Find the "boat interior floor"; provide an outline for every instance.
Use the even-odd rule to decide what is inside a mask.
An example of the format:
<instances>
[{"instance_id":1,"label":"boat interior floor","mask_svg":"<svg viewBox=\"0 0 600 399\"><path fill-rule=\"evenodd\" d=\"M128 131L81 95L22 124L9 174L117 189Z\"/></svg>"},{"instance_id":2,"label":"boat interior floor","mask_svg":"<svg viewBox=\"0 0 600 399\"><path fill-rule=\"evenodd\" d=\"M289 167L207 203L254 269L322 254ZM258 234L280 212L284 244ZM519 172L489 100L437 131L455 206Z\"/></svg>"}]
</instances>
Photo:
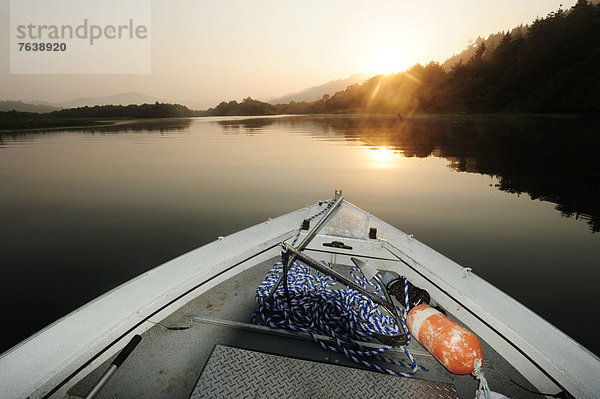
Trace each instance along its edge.
<instances>
[{"instance_id":1,"label":"boat interior floor","mask_svg":"<svg viewBox=\"0 0 600 399\"><path fill-rule=\"evenodd\" d=\"M402 397L443 397L474 398L479 383L472 375L455 375L450 373L413 338L408 348L421 368L412 379L377 373L355 363L342 354L324 350L306 334L251 324L251 317L257 306L255 299L256 289L279 258L275 257L258 264L226 280L200 295L163 320L148 319L156 325L143 333L140 344L100 391L96 398L128 398L273 397L315 398L336 397L362 397L377 398ZM486 343L482 341L485 357L483 369L491 390L512 398L542 397L528 392L510 381L507 377L530 389L535 390L520 374ZM83 398L109 367L113 356L68 390L68 398ZM401 348L386 352L398 362L410 363ZM376 364L406 373L409 368L373 360ZM349 266L333 265L339 271L348 275ZM382 346L377 342L371 342L370 347ZM174 330L169 327L182 327L186 329Z\"/></svg>"}]
</instances>

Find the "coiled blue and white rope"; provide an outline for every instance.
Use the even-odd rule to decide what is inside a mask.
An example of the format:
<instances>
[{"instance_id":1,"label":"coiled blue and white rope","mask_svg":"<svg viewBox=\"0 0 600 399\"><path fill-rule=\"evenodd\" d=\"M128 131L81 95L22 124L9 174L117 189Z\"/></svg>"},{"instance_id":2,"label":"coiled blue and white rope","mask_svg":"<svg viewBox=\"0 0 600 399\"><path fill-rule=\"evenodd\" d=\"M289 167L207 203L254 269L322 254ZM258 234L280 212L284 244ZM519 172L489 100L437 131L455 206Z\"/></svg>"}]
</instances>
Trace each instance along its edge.
<instances>
[{"instance_id":1,"label":"coiled blue and white rope","mask_svg":"<svg viewBox=\"0 0 600 399\"><path fill-rule=\"evenodd\" d=\"M265 300L284 269L282 262L278 262L268 273L264 281L257 289L256 299L260 308L253 314L253 320L256 324L259 320L266 325L276 328L283 328L308 333L323 349L342 353L354 362L383 373L406 377L414 376L419 368L406 346L410 343L410 333L407 342L402 348L410 361L410 366L380 354L397 346L384 346L375 350L368 350L359 344L360 341L371 341L375 333L387 335L399 334L400 332L392 316L382 313L377 304L367 297L352 289L331 289L336 283L334 278L319 273L312 275L308 266L297 263L292 264L288 273L288 286L290 309L284 288L278 287L271 303ZM350 273L357 284L383 298L379 285L368 281L355 266ZM388 363L411 368L406 373L389 369L365 360L361 357L375 357ZM404 330L408 332L405 324L406 312L408 308L408 286L405 279L405 309L398 308L402 316ZM335 342L335 346L323 342L317 335L327 335Z\"/></svg>"}]
</instances>

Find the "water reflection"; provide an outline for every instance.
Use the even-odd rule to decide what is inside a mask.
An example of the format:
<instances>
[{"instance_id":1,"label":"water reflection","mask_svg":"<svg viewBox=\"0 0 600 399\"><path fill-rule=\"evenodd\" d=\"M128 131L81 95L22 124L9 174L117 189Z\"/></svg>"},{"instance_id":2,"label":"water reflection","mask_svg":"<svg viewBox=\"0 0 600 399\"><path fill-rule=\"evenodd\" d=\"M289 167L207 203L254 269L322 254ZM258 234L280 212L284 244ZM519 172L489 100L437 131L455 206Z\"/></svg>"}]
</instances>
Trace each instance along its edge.
<instances>
[{"instance_id":1,"label":"water reflection","mask_svg":"<svg viewBox=\"0 0 600 399\"><path fill-rule=\"evenodd\" d=\"M232 133L239 133L243 129L245 134L253 135L262 131L264 127L272 125L274 121L272 118L252 118L254 119L232 120L222 120L217 122L224 130L225 132Z\"/></svg>"},{"instance_id":2,"label":"water reflection","mask_svg":"<svg viewBox=\"0 0 600 399\"><path fill-rule=\"evenodd\" d=\"M531 198L554 203L561 215L587 221L591 232L600 232L600 161L597 155L600 151L599 122L593 119L558 117L553 118L509 117L417 117L402 122L396 117L320 116L315 117L263 118L219 122L226 129L243 129L248 133L255 133L256 129L274 125L285 125L285 129L294 128L311 133L321 139L334 136L338 140L357 142L373 150L374 167L390 167L394 153L407 157L423 158L433 156L444 158L449 161L448 167L460 172L485 174L499 179L496 187L500 190L518 195L527 193Z\"/></svg>"},{"instance_id":3,"label":"water reflection","mask_svg":"<svg viewBox=\"0 0 600 399\"><path fill-rule=\"evenodd\" d=\"M396 167L398 166L398 159L401 157L400 152L386 146L372 146L367 148L372 151L369 152L370 158L370 165L375 168L380 169L386 169Z\"/></svg>"},{"instance_id":4,"label":"water reflection","mask_svg":"<svg viewBox=\"0 0 600 399\"><path fill-rule=\"evenodd\" d=\"M52 135L67 131L76 131L77 133L96 134L116 134L132 132L143 133L155 133L182 132L188 130L193 120L188 118L166 118L164 119L148 119L128 121L118 121L114 124L86 127L60 128L24 130L0 131L0 145L6 144L4 142L8 137L15 140L24 141L46 135Z\"/></svg>"}]
</instances>

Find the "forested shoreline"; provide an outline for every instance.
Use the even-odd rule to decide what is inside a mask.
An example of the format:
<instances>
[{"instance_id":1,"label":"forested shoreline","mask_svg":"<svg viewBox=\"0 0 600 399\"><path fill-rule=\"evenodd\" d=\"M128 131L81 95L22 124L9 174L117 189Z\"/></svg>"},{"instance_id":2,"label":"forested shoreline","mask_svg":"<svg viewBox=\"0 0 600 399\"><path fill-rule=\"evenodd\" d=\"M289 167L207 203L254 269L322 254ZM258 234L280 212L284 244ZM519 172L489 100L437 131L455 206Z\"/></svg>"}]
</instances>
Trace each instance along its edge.
<instances>
[{"instance_id":1,"label":"forested shoreline","mask_svg":"<svg viewBox=\"0 0 600 399\"><path fill-rule=\"evenodd\" d=\"M66 109L46 113L24 112L14 111L0 112L0 130L17 129L30 129L79 126L90 126L109 123L105 118L118 119L157 118L175 118L199 116L204 114L200 111L194 111L182 105L161 103L156 102L155 104L129 105L109 105L89 107L82 107Z\"/></svg>"},{"instance_id":2,"label":"forested shoreline","mask_svg":"<svg viewBox=\"0 0 600 399\"><path fill-rule=\"evenodd\" d=\"M584 0L580 0L576 5L567 11L561 9L533 22L525 29L518 29L504 34L498 45L493 49L487 49L484 41L478 46L473 56L466 62L458 62L447 72L440 63L432 62L424 66L417 64L405 72L374 76L362 84L351 85L344 90L312 102L292 102L285 104L271 104L248 98L239 103L235 101L224 102L206 111L206 115L222 116L229 115L307 114L322 113L399 113L403 115L418 113L595 113L600 111L600 5L593 5Z\"/></svg>"}]
</instances>

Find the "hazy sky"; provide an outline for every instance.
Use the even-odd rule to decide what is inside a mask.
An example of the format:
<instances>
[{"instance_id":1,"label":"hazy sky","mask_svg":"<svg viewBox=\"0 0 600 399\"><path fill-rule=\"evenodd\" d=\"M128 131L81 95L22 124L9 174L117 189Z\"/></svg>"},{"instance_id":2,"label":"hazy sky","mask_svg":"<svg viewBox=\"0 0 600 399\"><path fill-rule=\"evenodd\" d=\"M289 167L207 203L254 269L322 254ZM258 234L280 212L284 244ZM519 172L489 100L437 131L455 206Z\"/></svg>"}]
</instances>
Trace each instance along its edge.
<instances>
[{"instance_id":1,"label":"hazy sky","mask_svg":"<svg viewBox=\"0 0 600 399\"><path fill-rule=\"evenodd\" d=\"M361 72L372 74L403 70L412 65L433 60L441 62L464 49L469 40L524 24L558 9L561 3L564 9L572 6L577 0L376 0L362 1L340 0L152 0L152 73L148 75L11 75L9 65L9 0L0 0L1 51L4 55L0 67L0 99L33 100L60 102L79 97L105 96L123 92L136 91L171 101L192 104L212 104L219 100L241 99L247 96L262 98L278 96Z\"/></svg>"}]
</instances>

